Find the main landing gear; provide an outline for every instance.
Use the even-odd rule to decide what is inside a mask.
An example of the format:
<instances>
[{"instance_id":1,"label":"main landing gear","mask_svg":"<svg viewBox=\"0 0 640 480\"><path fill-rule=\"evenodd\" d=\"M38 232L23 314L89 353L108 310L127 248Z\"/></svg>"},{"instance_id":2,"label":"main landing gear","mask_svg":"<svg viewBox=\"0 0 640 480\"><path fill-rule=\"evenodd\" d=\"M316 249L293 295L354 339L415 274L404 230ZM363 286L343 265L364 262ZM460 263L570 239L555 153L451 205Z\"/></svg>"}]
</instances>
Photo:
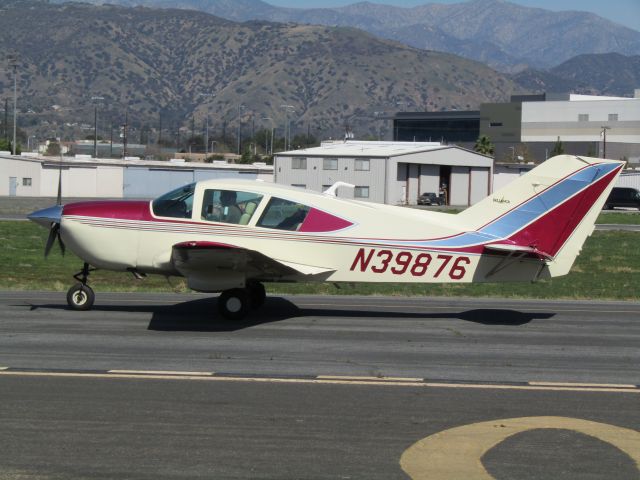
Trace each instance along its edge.
<instances>
[{"instance_id":1,"label":"main landing gear","mask_svg":"<svg viewBox=\"0 0 640 480\"><path fill-rule=\"evenodd\" d=\"M74 275L74 277L79 283L75 284L67 291L67 302L69 307L74 310L85 311L90 310L95 300L95 296L94 292L87 284L87 280L90 272L94 270L90 268L88 263L84 263L83 269L81 271Z\"/></svg>"},{"instance_id":2,"label":"main landing gear","mask_svg":"<svg viewBox=\"0 0 640 480\"><path fill-rule=\"evenodd\" d=\"M264 304L266 297L266 293L265 288L262 283L255 281L248 281L245 288L235 288L223 291L218 299L218 308L220 315L227 319L234 320L239 320L245 317L249 310L259 308Z\"/></svg>"}]
</instances>

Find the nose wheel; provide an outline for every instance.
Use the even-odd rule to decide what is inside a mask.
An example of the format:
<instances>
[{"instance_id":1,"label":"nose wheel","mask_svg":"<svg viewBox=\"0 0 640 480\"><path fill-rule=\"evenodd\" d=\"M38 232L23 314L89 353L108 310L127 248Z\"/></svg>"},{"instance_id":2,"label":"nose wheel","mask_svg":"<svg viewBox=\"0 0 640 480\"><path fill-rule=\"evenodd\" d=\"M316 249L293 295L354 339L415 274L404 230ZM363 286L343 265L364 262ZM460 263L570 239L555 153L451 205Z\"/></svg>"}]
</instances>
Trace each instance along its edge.
<instances>
[{"instance_id":1,"label":"nose wheel","mask_svg":"<svg viewBox=\"0 0 640 480\"><path fill-rule=\"evenodd\" d=\"M89 264L85 263L82 270L73 276L79 282L70 288L67 293L67 302L69 307L74 310L83 311L90 310L95 300L95 293L87 284L89 274L92 269L90 269Z\"/></svg>"},{"instance_id":2,"label":"nose wheel","mask_svg":"<svg viewBox=\"0 0 640 480\"><path fill-rule=\"evenodd\" d=\"M74 310L85 311L91 308L95 299L95 293L89 286L79 283L70 288L67 293L67 302L70 308Z\"/></svg>"}]
</instances>

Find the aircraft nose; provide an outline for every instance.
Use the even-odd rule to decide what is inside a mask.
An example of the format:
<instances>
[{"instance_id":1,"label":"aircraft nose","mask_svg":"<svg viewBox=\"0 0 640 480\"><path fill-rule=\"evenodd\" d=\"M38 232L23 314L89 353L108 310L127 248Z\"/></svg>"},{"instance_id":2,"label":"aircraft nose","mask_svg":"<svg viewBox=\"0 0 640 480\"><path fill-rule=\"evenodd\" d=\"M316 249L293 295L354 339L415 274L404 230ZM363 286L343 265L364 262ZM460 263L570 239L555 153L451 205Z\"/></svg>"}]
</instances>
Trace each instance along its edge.
<instances>
[{"instance_id":1,"label":"aircraft nose","mask_svg":"<svg viewBox=\"0 0 640 480\"><path fill-rule=\"evenodd\" d=\"M39 210L33 212L27 216L28 219L46 228L50 228L52 223L60 224L63 209L63 205L56 205L54 206Z\"/></svg>"}]
</instances>

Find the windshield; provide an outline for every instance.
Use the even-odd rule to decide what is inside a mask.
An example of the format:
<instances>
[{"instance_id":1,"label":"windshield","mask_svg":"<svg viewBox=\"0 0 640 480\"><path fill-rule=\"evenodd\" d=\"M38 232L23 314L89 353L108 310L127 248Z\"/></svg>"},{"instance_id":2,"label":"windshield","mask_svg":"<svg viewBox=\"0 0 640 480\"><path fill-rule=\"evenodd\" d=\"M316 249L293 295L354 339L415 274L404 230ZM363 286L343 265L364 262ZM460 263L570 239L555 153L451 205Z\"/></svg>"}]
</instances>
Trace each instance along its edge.
<instances>
[{"instance_id":1,"label":"windshield","mask_svg":"<svg viewBox=\"0 0 640 480\"><path fill-rule=\"evenodd\" d=\"M156 199L152 203L153 213L157 216L166 217L187 218L191 218L192 212L195 182L178 188L167 193Z\"/></svg>"}]
</instances>

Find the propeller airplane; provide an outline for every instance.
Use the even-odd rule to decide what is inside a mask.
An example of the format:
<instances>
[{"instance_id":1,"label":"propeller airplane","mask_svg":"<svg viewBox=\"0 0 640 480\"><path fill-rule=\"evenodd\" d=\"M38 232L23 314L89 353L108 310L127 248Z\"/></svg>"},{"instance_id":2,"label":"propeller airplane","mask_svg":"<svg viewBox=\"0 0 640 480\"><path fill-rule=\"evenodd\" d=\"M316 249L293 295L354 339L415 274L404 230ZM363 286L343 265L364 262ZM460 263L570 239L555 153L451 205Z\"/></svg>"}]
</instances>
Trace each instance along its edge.
<instances>
[{"instance_id":1,"label":"propeller airplane","mask_svg":"<svg viewBox=\"0 0 640 480\"><path fill-rule=\"evenodd\" d=\"M264 282L359 282L452 283L534 281L568 274L624 164L617 161L566 155L553 157L478 203L457 214L421 210L338 198L335 191L346 186L339 182L323 193L256 181L208 180L185 185L151 201L93 201L62 205L59 186L57 205L28 215L29 219L51 230L44 250L47 256L56 240L85 262L67 296L68 307L77 310L91 309L95 296L87 281L94 268L130 272L138 278L151 274L185 277L189 288L201 292L220 292L218 312L227 319L240 319L266 301Z\"/></svg>"}]
</instances>

